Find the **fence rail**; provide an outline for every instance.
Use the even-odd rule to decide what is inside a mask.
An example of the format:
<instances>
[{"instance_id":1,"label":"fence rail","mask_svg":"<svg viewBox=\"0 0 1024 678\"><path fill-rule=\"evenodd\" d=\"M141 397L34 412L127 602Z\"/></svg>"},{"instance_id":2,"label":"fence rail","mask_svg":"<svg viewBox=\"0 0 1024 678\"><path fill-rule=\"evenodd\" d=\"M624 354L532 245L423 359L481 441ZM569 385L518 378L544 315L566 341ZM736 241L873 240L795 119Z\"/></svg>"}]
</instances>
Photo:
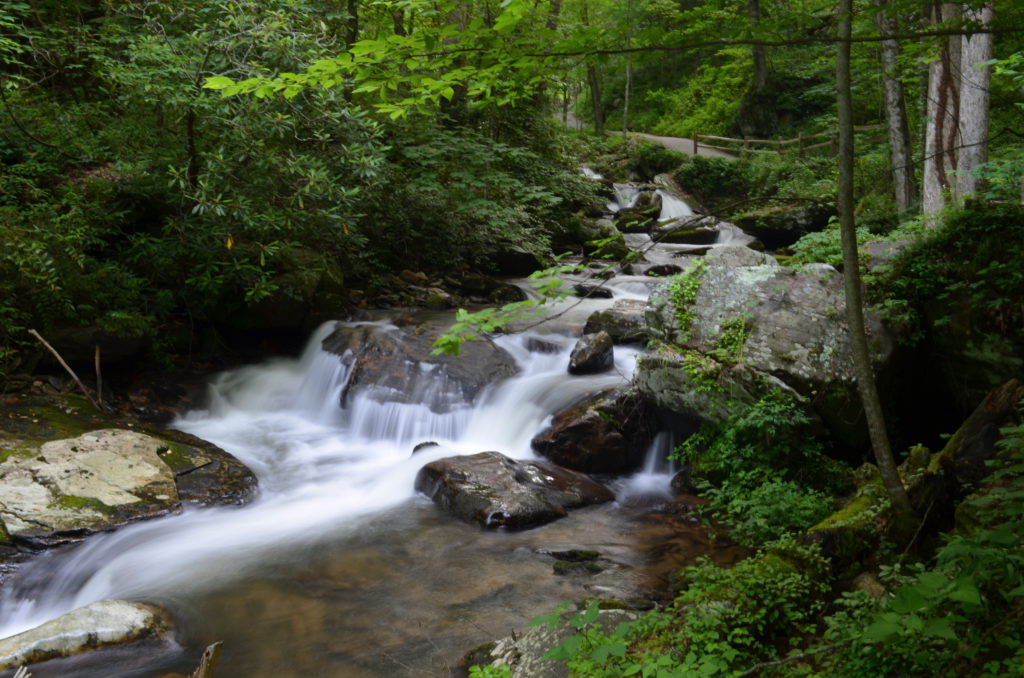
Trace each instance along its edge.
<instances>
[{"instance_id":1,"label":"fence rail","mask_svg":"<svg viewBox=\"0 0 1024 678\"><path fill-rule=\"evenodd\" d=\"M834 155L838 153L838 135L834 133L819 133L808 135L799 134L798 138L779 140L754 139L747 137L735 138L707 135L693 135L694 154L698 154L701 148L712 149L745 157L758 153L775 153L780 155L794 147L801 157L806 152L829 147ZM854 127L855 134L876 131L885 127L881 124ZM775 148L759 148L755 146L770 146ZM827 139L823 142L814 142L818 139Z\"/></svg>"}]
</instances>

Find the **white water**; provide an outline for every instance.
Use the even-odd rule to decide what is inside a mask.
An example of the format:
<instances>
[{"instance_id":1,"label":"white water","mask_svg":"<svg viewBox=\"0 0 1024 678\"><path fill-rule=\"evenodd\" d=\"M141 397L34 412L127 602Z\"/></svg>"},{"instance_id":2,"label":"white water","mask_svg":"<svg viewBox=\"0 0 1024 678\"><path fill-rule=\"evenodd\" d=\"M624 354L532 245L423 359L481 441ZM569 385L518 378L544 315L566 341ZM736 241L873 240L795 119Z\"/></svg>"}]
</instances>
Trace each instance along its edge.
<instances>
[{"instance_id":1,"label":"white water","mask_svg":"<svg viewBox=\"0 0 1024 678\"><path fill-rule=\"evenodd\" d=\"M276 360L222 374L211 386L210 409L185 415L176 426L225 448L253 470L260 480L257 498L247 506L189 510L185 514L133 525L111 534L93 537L67 557L57 560L44 590L15 580L0 600L0 637L20 632L82 605L108 597L174 603L231 585L272 566L280 555L359 530L366 519L414 499L413 478L423 464L444 456L495 449L517 458L533 457L529 442L554 413L587 395L629 380L635 364L635 352L617 347L615 371L591 377L570 377L565 373L570 343L558 353L529 353L523 336L502 337L499 341L520 364L521 373L485 392L476 404L462 403L440 416L422 404L379 403L363 393L353 396L344 411L337 406L347 374L338 357L323 352L318 345L334 325L328 323L315 334L301 358ZM426 439L439 444L411 456L412 447Z\"/></svg>"},{"instance_id":2,"label":"white water","mask_svg":"<svg viewBox=\"0 0 1024 678\"><path fill-rule=\"evenodd\" d=\"M661 211L659 217L659 222L661 222L690 216L694 214L689 205L683 200L662 189L657 189L657 193L661 198Z\"/></svg>"}]
</instances>

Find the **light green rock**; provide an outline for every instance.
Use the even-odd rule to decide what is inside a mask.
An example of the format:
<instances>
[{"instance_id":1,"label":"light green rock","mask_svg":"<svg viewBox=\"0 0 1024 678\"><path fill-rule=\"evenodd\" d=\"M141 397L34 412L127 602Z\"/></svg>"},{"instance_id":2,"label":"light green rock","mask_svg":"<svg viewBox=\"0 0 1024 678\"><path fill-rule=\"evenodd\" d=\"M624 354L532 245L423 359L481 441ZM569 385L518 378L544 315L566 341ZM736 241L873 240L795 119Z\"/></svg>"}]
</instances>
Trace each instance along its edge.
<instances>
[{"instance_id":1,"label":"light green rock","mask_svg":"<svg viewBox=\"0 0 1024 678\"><path fill-rule=\"evenodd\" d=\"M103 646L129 643L144 639L165 637L172 626L166 612L152 606L117 600L102 600L74 610L40 626L0 641L0 669L12 668L61 657L71 656Z\"/></svg>"},{"instance_id":2,"label":"light green rock","mask_svg":"<svg viewBox=\"0 0 1024 678\"><path fill-rule=\"evenodd\" d=\"M138 432L119 429L101 429L75 437L41 443L33 454L9 455L0 465L0 518L10 536L43 541L58 539L59 533L82 530L101 530L138 518L158 515L176 509L180 504L173 471L158 455L168 447L162 440Z\"/></svg>"}]
</instances>

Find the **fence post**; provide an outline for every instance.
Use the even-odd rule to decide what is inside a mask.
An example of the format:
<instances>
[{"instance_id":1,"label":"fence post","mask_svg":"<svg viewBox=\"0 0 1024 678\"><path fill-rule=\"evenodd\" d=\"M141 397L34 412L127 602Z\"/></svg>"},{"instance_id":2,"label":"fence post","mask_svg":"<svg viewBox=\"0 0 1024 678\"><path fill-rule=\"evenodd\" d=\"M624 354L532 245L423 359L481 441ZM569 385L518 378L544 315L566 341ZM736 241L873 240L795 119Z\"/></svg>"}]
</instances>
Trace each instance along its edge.
<instances>
[{"instance_id":1,"label":"fence post","mask_svg":"<svg viewBox=\"0 0 1024 678\"><path fill-rule=\"evenodd\" d=\"M746 158L750 155L749 151L750 147L750 143L748 138L745 134L743 137L743 148L742 157Z\"/></svg>"},{"instance_id":2,"label":"fence post","mask_svg":"<svg viewBox=\"0 0 1024 678\"><path fill-rule=\"evenodd\" d=\"M801 131L798 135L798 147L799 157L802 158L804 157L804 139L803 134Z\"/></svg>"},{"instance_id":3,"label":"fence post","mask_svg":"<svg viewBox=\"0 0 1024 678\"><path fill-rule=\"evenodd\" d=\"M833 134L831 138L831 151L833 156L838 155L838 134Z\"/></svg>"},{"instance_id":4,"label":"fence post","mask_svg":"<svg viewBox=\"0 0 1024 678\"><path fill-rule=\"evenodd\" d=\"M698 135L694 134L692 138L693 146L693 155L699 155L699 150Z\"/></svg>"}]
</instances>

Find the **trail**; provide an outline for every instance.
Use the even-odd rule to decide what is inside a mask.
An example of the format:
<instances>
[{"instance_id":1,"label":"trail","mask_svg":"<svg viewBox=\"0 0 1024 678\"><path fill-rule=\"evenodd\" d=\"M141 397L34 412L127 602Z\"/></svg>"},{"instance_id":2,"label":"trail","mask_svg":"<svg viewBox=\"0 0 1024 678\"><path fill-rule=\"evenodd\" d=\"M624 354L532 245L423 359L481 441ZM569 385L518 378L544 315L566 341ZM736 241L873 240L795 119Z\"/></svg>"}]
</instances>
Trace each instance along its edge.
<instances>
[{"instance_id":1,"label":"trail","mask_svg":"<svg viewBox=\"0 0 1024 678\"><path fill-rule=\"evenodd\" d=\"M666 136L660 136L647 133L630 131L626 133L661 145L670 150L690 156L697 154L702 156L731 158L736 156L714 149L701 146L699 149L695 149L694 139ZM570 112L563 122L573 130L582 130L586 125ZM613 134L623 134L617 130L607 130Z\"/></svg>"}]
</instances>

